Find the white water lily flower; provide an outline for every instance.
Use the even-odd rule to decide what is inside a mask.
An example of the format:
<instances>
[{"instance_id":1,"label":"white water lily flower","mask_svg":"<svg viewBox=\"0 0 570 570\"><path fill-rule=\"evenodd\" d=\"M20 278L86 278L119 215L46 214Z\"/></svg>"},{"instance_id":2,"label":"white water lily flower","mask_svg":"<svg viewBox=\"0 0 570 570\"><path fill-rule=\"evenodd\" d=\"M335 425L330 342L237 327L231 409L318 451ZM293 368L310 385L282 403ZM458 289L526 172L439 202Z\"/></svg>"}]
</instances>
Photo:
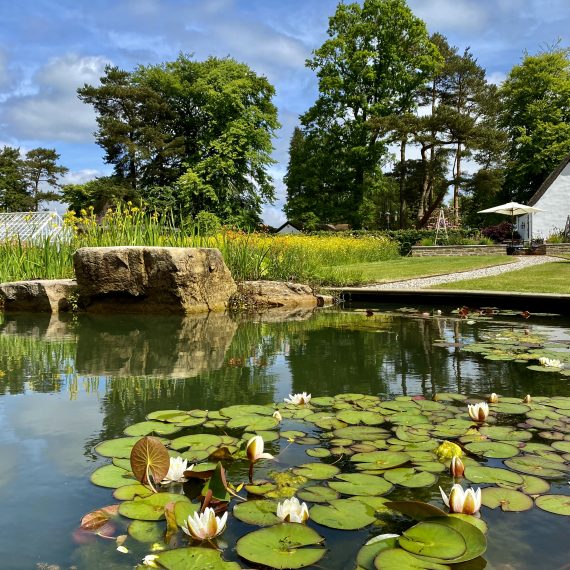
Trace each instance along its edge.
<instances>
[{"instance_id":1,"label":"white water lily flower","mask_svg":"<svg viewBox=\"0 0 570 570\"><path fill-rule=\"evenodd\" d=\"M152 554L147 554L143 559L142 564L149 567L158 568L156 561L158 559L158 555Z\"/></svg>"},{"instance_id":2,"label":"white water lily flower","mask_svg":"<svg viewBox=\"0 0 570 570\"><path fill-rule=\"evenodd\" d=\"M175 458L173 457L170 458L170 464L168 472L160 484L166 485L174 483L183 483L187 480L184 476L184 471L192 470L194 466L193 464L188 467L188 461L179 456Z\"/></svg>"},{"instance_id":3,"label":"white water lily flower","mask_svg":"<svg viewBox=\"0 0 570 570\"><path fill-rule=\"evenodd\" d=\"M439 487L442 498L445 504L450 510L451 513L460 513L469 515L473 515L477 513L481 506L481 491L480 487L475 490L471 488L464 490L460 484L454 484L450 492L449 499L441 487Z\"/></svg>"},{"instance_id":4,"label":"white water lily flower","mask_svg":"<svg viewBox=\"0 0 570 570\"><path fill-rule=\"evenodd\" d=\"M530 395L528 393L522 401L522 402L526 404L530 404L532 401L532 399Z\"/></svg>"},{"instance_id":5,"label":"white water lily flower","mask_svg":"<svg viewBox=\"0 0 570 570\"><path fill-rule=\"evenodd\" d=\"M283 419L281 414L277 409L272 415L272 417L276 419L278 421L282 421L282 419Z\"/></svg>"},{"instance_id":6,"label":"white water lily flower","mask_svg":"<svg viewBox=\"0 0 570 570\"><path fill-rule=\"evenodd\" d=\"M209 540L214 538L223 532L226 525L228 514L226 511L222 517L217 517L214 510L208 506L203 513L196 512L189 516L187 520L182 526L182 530L188 535L197 540Z\"/></svg>"},{"instance_id":7,"label":"white water lily flower","mask_svg":"<svg viewBox=\"0 0 570 570\"><path fill-rule=\"evenodd\" d=\"M488 416L489 412L489 408L487 402L481 402L476 404L471 405L470 403L468 406L468 412L470 417L475 421L481 422L485 421Z\"/></svg>"},{"instance_id":8,"label":"white water lily flower","mask_svg":"<svg viewBox=\"0 0 570 570\"><path fill-rule=\"evenodd\" d=\"M302 505L296 497L293 497L277 504L277 515L283 522L304 523L309 517L308 507L304 501Z\"/></svg>"},{"instance_id":9,"label":"white water lily flower","mask_svg":"<svg viewBox=\"0 0 570 570\"><path fill-rule=\"evenodd\" d=\"M311 399L311 394L307 394L306 392L301 392L303 393L298 393L293 395L289 394L289 398L285 398L284 401L289 404L299 405L308 404Z\"/></svg>"},{"instance_id":10,"label":"white water lily flower","mask_svg":"<svg viewBox=\"0 0 570 570\"><path fill-rule=\"evenodd\" d=\"M246 449L247 457L252 464L260 459L273 459L272 455L268 453L264 453L264 442L261 436L258 435L253 437L249 440L247 444Z\"/></svg>"},{"instance_id":11,"label":"white water lily flower","mask_svg":"<svg viewBox=\"0 0 570 570\"><path fill-rule=\"evenodd\" d=\"M547 367L553 367L560 368L562 367L561 362L560 360L556 359L552 359L545 357L539 357L539 362L542 366Z\"/></svg>"}]
</instances>

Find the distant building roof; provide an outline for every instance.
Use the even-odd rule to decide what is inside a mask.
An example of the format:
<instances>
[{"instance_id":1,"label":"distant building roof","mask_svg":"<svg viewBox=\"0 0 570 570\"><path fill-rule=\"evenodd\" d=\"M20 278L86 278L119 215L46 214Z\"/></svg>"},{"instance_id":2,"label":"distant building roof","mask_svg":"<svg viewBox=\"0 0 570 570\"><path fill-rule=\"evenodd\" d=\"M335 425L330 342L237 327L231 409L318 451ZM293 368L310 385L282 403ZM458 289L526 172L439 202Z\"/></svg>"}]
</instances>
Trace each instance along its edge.
<instances>
[{"instance_id":1,"label":"distant building roof","mask_svg":"<svg viewBox=\"0 0 570 570\"><path fill-rule=\"evenodd\" d=\"M536 204L562 172L566 166L570 161L570 152L552 172L541 185L532 197L528 200L528 205L533 206Z\"/></svg>"},{"instance_id":2,"label":"distant building roof","mask_svg":"<svg viewBox=\"0 0 570 570\"><path fill-rule=\"evenodd\" d=\"M275 233L284 233L283 229L285 231L287 227L292 228L297 231L297 232L302 233L302 229L298 226L294 224L289 221L287 221L284 223L279 227L275 230Z\"/></svg>"}]
</instances>

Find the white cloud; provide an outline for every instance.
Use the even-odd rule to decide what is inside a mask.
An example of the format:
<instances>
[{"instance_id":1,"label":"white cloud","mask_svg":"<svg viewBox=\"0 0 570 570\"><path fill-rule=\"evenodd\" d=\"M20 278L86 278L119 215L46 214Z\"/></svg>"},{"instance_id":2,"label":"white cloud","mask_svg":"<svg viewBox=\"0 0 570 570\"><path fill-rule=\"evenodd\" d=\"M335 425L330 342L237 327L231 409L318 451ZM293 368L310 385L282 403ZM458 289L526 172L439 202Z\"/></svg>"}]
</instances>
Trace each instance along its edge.
<instances>
[{"instance_id":1,"label":"white cloud","mask_svg":"<svg viewBox=\"0 0 570 570\"><path fill-rule=\"evenodd\" d=\"M431 32L439 31L446 28L468 31L481 30L488 24L490 16L489 12L478 2L474 2L471 0L431 0L426 2L425 0L415 0L410 2L410 6L416 15L425 20L429 27Z\"/></svg>"},{"instance_id":2,"label":"white cloud","mask_svg":"<svg viewBox=\"0 0 570 570\"><path fill-rule=\"evenodd\" d=\"M262 213L262 217L265 224L275 227L281 226L286 220L285 214L283 212L278 206L274 206L264 205Z\"/></svg>"},{"instance_id":3,"label":"white cloud","mask_svg":"<svg viewBox=\"0 0 570 570\"><path fill-rule=\"evenodd\" d=\"M490 83L499 86L503 83L507 76L506 72L498 71L487 72L486 78L489 84Z\"/></svg>"},{"instance_id":4,"label":"white cloud","mask_svg":"<svg viewBox=\"0 0 570 570\"><path fill-rule=\"evenodd\" d=\"M77 142L92 141L92 132L96 129L95 114L92 107L83 103L77 98L76 89L85 83L97 84L107 61L102 57L68 55L52 59L35 73L31 80L31 85L35 92L27 95L15 95L7 99L0 108L1 117L7 132L15 138L27 140L61 140Z\"/></svg>"},{"instance_id":5,"label":"white cloud","mask_svg":"<svg viewBox=\"0 0 570 570\"><path fill-rule=\"evenodd\" d=\"M93 180L98 177L105 176L104 172L94 169L87 169L89 168L76 171L70 171L60 179L60 184L82 184L87 182Z\"/></svg>"}]
</instances>

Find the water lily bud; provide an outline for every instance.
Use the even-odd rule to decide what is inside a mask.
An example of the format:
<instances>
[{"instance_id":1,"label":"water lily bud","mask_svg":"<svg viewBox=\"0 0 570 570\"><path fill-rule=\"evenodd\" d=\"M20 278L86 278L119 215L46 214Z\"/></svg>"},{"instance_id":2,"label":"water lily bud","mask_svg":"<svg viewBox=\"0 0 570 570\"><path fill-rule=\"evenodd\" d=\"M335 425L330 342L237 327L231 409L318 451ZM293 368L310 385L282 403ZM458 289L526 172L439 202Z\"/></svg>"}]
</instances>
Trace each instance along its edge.
<instances>
[{"instance_id":1,"label":"water lily bud","mask_svg":"<svg viewBox=\"0 0 570 570\"><path fill-rule=\"evenodd\" d=\"M528 394L527 394L522 401L526 404L530 404L532 400L530 395Z\"/></svg>"},{"instance_id":2,"label":"water lily bud","mask_svg":"<svg viewBox=\"0 0 570 570\"><path fill-rule=\"evenodd\" d=\"M498 403L498 401L499 399L497 394L493 392L493 393L490 394L488 398L488 402L494 404Z\"/></svg>"},{"instance_id":3,"label":"water lily bud","mask_svg":"<svg viewBox=\"0 0 570 570\"><path fill-rule=\"evenodd\" d=\"M462 477L464 473L465 467L462 461L458 456L454 456L451 461L450 470L450 474L454 477Z\"/></svg>"},{"instance_id":4,"label":"water lily bud","mask_svg":"<svg viewBox=\"0 0 570 570\"><path fill-rule=\"evenodd\" d=\"M280 422L283 419L281 413L277 410L273 413L272 417L276 419L276 420Z\"/></svg>"},{"instance_id":5,"label":"water lily bud","mask_svg":"<svg viewBox=\"0 0 570 570\"><path fill-rule=\"evenodd\" d=\"M264 453L264 442L262 437L258 435L253 437L247 442L246 449L247 456L250 462L255 462L261 459L273 459L272 455L268 453Z\"/></svg>"},{"instance_id":6,"label":"water lily bud","mask_svg":"<svg viewBox=\"0 0 570 570\"><path fill-rule=\"evenodd\" d=\"M468 411L469 415L474 421L481 422L485 421L488 416L489 412L489 408L487 402L482 402L471 405L470 403L468 406Z\"/></svg>"}]
</instances>

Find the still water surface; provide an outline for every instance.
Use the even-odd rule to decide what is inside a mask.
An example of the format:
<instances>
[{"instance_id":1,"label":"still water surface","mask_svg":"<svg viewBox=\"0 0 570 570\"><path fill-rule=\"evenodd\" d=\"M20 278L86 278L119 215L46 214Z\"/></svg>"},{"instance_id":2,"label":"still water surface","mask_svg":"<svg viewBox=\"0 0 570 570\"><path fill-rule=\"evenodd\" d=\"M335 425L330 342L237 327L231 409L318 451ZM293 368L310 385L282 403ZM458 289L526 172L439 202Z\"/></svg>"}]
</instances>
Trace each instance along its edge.
<instances>
[{"instance_id":1,"label":"still water surface","mask_svg":"<svg viewBox=\"0 0 570 570\"><path fill-rule=\"evenodd\" d=\"M42 568L132 568L135 562L115 551L114 543L101 540L79 545L73 534L83 513L114 502L110 490L93 486L88 479L94 468L107 462L92 450L98 442L121 435L126 426L144 419L149 412L162 409L215 409L234 404L279 402L290 393L306 391L319 396L356 392L385 397L422 394L428 397L443 391L473 395L494 392L507 396L542 395L570 395L570 378L527 370L523 363L485 361L481 355L464 353L456 348L435 348L431 344L438 339L473 341L490 331L527 328L560 339L570 339L570 321L556 318L506 318L472 324L452 318L425 318L394 313L375 314L372 322L360 312L335 310L313 313L300 311L284 317L277 313L251 319L214 315L187 318L167 317L82 317L76 322L38 316L4 317L0 330L0 568L12 570ZM504 513L483 509L490 528L487 569L569 569L569 519L535 510L523 513ZM356 541L339 531L318 530L326 537L330 555L321 562L321 568L353 568L356 553L370 535L364 530ZM551 493L569 493L566 481L553 484ZM442 505L436 494L418 497ZM230 546L224 558L238 560ZM232 545L234 536L226 535L227 542ZM308 461L302 454L297 461Z\"/></svg>"}]
</instances>

